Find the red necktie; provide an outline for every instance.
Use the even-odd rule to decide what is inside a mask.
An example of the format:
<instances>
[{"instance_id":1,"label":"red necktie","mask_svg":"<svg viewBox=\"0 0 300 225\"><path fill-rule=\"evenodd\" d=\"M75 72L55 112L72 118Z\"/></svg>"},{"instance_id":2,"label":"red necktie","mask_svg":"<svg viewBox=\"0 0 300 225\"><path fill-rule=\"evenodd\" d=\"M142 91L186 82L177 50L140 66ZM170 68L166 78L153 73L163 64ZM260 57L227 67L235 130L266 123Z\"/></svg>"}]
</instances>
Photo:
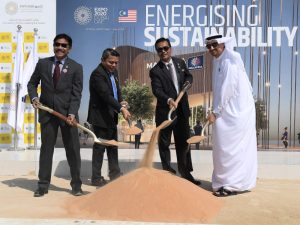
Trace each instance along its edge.
<instances>
[{"instance_id":1,"label":"red necktie","mask_svg":"<svg viewBox=\"0 0 300 225\"><path fill-rule=\"evenodd\" d=\"M57 83L60 77L60 66L58 66L62 63L59 61L57 61L55 65L53 76L53 82L55 89L57 84Z\"/></svg>"}]
</instances>

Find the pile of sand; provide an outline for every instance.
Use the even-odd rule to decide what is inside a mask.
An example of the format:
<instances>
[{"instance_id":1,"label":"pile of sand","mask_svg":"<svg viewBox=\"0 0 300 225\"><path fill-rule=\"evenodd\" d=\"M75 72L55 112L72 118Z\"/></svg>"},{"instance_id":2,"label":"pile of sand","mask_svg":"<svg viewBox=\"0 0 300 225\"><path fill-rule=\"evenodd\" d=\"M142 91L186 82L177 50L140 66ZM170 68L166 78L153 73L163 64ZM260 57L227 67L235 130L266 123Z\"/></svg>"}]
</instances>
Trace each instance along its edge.
<instances>
[{"instance_id":1,"label":"pile of sand","mask_svg":"<svg viewBox=\"0 0 300 225\"><path fill-rule=\"evenodd\" d=\"M178 177L168 172L151 168L144 167L133 171L123 176L103 187L98 189L94 193L70 200L66 204L66 208L71 216L83 219L120 220L128 221L163 222L172 222L205 223L211 220L219 211L222 205L222 201L213 196L211 193L199 187L184 179Z\"/></svg>"}]
</instances>

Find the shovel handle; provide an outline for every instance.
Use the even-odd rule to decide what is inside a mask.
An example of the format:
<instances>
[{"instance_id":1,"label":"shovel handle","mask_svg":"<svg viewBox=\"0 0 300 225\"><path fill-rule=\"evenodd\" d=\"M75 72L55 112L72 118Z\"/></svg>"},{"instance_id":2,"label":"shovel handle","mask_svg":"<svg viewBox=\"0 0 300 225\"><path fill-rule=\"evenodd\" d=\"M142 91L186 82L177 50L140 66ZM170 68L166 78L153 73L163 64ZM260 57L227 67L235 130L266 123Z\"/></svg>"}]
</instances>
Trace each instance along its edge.
<instances>
[{"instance_id":1,"label":"shovel handle","mask_svg":"<svg viewBox=\"0 0 300 225\"><path fill-rule=\"evenodd\" d=\"M176 99L175 102L177 105L185 93L186 91L186 89L183 89L179 94ZM176 110L174 109L176 108L172 107L169 112L168 115L168 119L171 120L171 114Z\"/></svg>"},{"instance_id":2,"label":"shovel handle","mask_svg":"<svg viewBox=\"0 0 300 225\"><path fill-rule=\"evenodd\" d=\"M202 129L201 134L201 136L204 136L204 132L205 130L207 126L208 128L209 122L209 121L207 121Z\"/></svg>"},{"instance_id":3,"label":"shovel handle","mask_svg":"<svg viewBox=\"0 0 300 225\"><path fill-rule=\"evenodd\" d=\"M68 119L67 117L60 113L46 106L40 104L39 106L38 104L38 108L48 112L53 115L57 117L66 122ZM72 126L74 126L78 127L78 124L76 120L75 119Z\"/></svg>"}]
</instances>

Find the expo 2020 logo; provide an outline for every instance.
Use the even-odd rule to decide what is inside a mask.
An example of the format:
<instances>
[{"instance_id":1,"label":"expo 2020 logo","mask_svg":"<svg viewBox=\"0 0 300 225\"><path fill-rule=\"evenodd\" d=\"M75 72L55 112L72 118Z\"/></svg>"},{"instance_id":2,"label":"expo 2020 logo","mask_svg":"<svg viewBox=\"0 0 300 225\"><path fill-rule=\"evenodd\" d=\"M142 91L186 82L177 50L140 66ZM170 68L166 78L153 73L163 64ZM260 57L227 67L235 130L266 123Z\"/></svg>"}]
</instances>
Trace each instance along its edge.
<instances>
[{"instance_id":1,"label":"expo 2020 logo","mask_svg":"<svg viewBox=\"0 0 300 225\"><path fill-rule=\"evenodd\" d=\"M13 15L17 13L18 9L18 4L15 2L11 2L13 1L9 2L5 5L5 12L10 15Z\"/></svg>"},{"instance_id":2,"label":"expo 2020 logo","mask_svg":"<svg viewBox=\"0 0 300 225\"><path fill-rule=\"evenodd\" d=\"M83 6L81 6L77 8L74 13L74 18L77 23L81 25L85 25L89 23L92 19L92 14L91 10L87 7Z\"/></svg>"}]
</instances>

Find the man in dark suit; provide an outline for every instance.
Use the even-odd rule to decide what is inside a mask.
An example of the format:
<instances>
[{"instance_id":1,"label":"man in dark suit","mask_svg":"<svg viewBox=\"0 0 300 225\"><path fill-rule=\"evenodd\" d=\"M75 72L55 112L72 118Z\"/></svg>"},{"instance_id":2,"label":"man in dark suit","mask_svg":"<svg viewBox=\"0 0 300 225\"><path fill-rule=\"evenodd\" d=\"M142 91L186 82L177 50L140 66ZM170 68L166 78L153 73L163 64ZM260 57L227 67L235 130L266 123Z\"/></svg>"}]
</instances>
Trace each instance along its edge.
<instances>
[{"instance_id":1,"label":"man in dark suit","mask_svg":"<svg viewBox=\"0 0 300 225\"><path fill-rule=\"evenodd\" d=\"M176 172L171 166L170 146L172 131L174 135L178 167L178 170L182 177L194 183L194 184L199 185L200 181L195 180L191 174L192 168L190 152L186 141L189 137L190 128L189 127L189 120L190 112L187 94L185 93L181 100L177 105L175 101L184 84L193 82L193 77L189 72L184 61L182 59L171 57L171 45L169 39L161 38L156 41L155 46L157 53L160 58L160 60L150 71L151 84L153 93L157 99L156 112L156 126L158 126L167 119L170 108L174 107L177 118L170 126L162 130L158 141L159 151L163 169L175 174Z\"/></svg>"},{"instance_id":2,"label":"man in dark suit","mask_svg":"<svg viewBox=\"0 0 300 225\"><path fill-rule=\"evenodd\" d=\"M54 39L53 45L55 56L39 60L28 84L28 92L33 105L36 109L40 103L41 103L68 117L67 124L63 121L45 111L39 110L39 121L41 124L41 147L40 152L38 189L34 193L34 197L40 197L47 194L51 179L52 165L53 156L58 130L60 126L63 141L69 166L70 165L72 194L78 196L83 194L81 187L82 183L80 176L81 159L80 154L80 148L77 128L71 126L74 122L78 121L78 112L80 105L83 82L83 70L81 65L68 57L68 54L72 47L72 38L65 34L58 34ZM41 95L38 97L37 87L41 82Z\"/></svg>"},{"instance_id":3,"label":"man in dark suit","mask_svg":"<svg viewBox=\"0 0 300 225\"><path fill-rule=\"evenodd\" d=\"M118 113L122 113L124 118L127 119L131 116L126 107L122 98L118 75L117 66L120 55L116 50L109 48L103 51L101 61L97 68L93 71L90 77L89 90L90 88L90 96L88 116L88 121L92 126L97 137L110 140L112 139L117 140L117 135ZM111 181L122 175L119 167L118 158L118 148L115 146L105 146L97 144L94 144L93 148L92 163L92 173L91 184L94 186L104 186L107 182L101 175L101 171L105 149L107 150L108 163L109 169L109 177Z\"/></svg>"}]
</instances>

